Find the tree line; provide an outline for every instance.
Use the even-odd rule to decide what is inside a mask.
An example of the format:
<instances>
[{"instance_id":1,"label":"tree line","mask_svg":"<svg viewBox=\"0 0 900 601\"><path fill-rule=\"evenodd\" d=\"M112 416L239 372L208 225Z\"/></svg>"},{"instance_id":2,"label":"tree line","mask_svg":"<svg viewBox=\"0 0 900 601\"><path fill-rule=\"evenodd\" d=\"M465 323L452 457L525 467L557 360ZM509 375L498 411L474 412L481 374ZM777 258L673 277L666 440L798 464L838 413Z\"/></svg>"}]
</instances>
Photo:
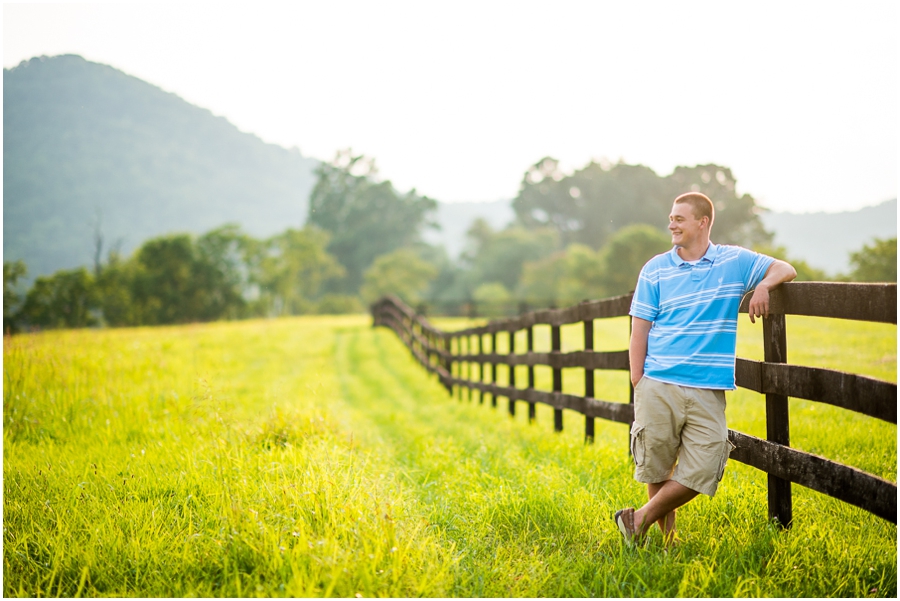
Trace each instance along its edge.
<instances>
[{"instance_id":1,"label":"tree line","mask_svg":"<svg viewBox=\"0 0 900 601\"><path fill-rule=\"evenodd\" d=\"M473 302L488 304L519 302L534 306L561 305L627 293L632 289L641 266L651 257L672 247L664 222L672 199L686 189L707 194L716 205L715 241L740 244L792 262L802 281L827 281L826 274L772 246L772 235L764 230L752 195L736 195L734 178L729 168L712 165L679 168L664 178L643 165L592 163L570 174L563 173L554 159L546 157L527 170L512 205L517 219L503 230L495 230L482 219L471 223L466 248L459 260L452 260L442 246L427 245L421 238L425 228L437 226L432 219L438 203L414 190L400 194L389 181L380 181L373 159L346 151L318 167L306 224L265 239L254 239L232 223L198 236L180 233L150 239L127 258L114 248L103 257L101 235L95 235L95 264L37 278L26 292L18 291L28 269L21 261L4 263L4 332L41 328L154 325L320 313L354 313L386 293L396 294L410 305ZM850 256L853 271L838 278L857 281L896 281L896 240L875 240Z\"/></svg>"}]
</instances>

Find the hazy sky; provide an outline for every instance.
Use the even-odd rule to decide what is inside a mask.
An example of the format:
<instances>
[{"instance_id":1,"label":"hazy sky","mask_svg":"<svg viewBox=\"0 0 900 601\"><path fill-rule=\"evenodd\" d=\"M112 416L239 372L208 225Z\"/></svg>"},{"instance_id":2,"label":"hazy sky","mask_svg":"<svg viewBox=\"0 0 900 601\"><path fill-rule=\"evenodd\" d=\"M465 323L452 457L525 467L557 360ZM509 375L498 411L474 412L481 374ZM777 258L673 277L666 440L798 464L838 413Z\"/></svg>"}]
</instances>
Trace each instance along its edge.
<instances>
[{"instance_id":1,"label":"hazy sky","mask_svg":"<svg viewBox=\"0 0 900 601\"><path fill-rule=\"evenodd\" d=\"M300 149L304 155L330 161L337 149L349 147L375 158L383 178L443 201L509 199L515 196L525 170L544 156L557 157L567 171L585 166L592 158L645 164L665 176L676 166L714 162L732 168L740 193L751 193L761 205L781 211L851 210L897 197L898 161L898 63L896 2L702 2L698 1L620 2L363 1L321 2L3 4L3 66L11 67L33 56L72 53L120 69L205 108L269 142Z\"/></svg>"}]
</instances>

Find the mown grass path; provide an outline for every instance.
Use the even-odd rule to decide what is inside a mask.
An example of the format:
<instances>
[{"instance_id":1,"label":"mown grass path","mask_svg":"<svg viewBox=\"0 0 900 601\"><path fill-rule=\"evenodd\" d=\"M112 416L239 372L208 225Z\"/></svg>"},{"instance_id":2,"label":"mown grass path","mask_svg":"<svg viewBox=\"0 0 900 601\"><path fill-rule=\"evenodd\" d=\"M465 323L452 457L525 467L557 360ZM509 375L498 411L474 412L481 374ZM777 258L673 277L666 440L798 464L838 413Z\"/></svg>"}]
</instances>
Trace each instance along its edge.
<instances>
[{"instance_id":1,"label":"mown grass path","mask_svg":"<svg viewBox=\"0 0 900 601\"><path fill-rule=\"evenodd\" d=\"M738 463L729 464L719 495L694 501L678 515L682 546L664 554L656 531L645 549L625 550L610 517L615 508L641 503L645 492L631 477L626 427L598 420L595 445L582 444L580 420L568 416L564 433L553 434L551 410L539 407L537 424L527 425L524 408L512 420L504 408L453 399L411 359L394 334L358 317L246 322L156 329L62 332L4 340L4 595L9 596L548 596L897 596L896 527L851 507L795 486L795 526L781 532L766 524L765 476ZM877 474L896 469L896 428L870 427L837 413L819 422L828 431L808 442L872 463ZM729 407L751 429L759 418L753 399L735 396ZM841 424L848 432L844 443L833 441Z\"/></svg>"},{"instance_id":2,"label":"mown grass path","mask_svg":"<svg viewBox=\"0 0 900 601\"><path fill-rule=\"evenodd\" d=\"M463 553L452 594L486 596L769 596L819 595L884 593L884 581L875 584L869 577L880 570L889 584L897 578L893 567L896 528L849 507L837 507L841 522L849 513L857 523L825 526L812 514L818 505L840 505L813 493L797 493L802 523L789 532L776 532L765 521L765 477L754 470L733 462L721 493L711 500L703 498L682 512L679 522L686 542L671 557L662 553L657 535L646 550L625 553L609 516L616 508L642 502L643 489L631 480L631 466L626 453L627 427L597 421L597 442L588 448L580 442L579 424L560 435L550 432L550 410L538 411L538 426L525 426L522 410L516 420L507 418L504 410L451 401L433 380L423 380L413 362L396 358L403 348L389 332L358 333L342 337L337 347L337 364L357 367L344 370L345 397L372 426L373 436L394 455L408 484L444 537ZM859 520L886 537L881 552L866 549L865 536L857 548L867 560L881 566L857 564L846 551L854 545L839 538L860 528Z\"/></svg>"}]
</instances>

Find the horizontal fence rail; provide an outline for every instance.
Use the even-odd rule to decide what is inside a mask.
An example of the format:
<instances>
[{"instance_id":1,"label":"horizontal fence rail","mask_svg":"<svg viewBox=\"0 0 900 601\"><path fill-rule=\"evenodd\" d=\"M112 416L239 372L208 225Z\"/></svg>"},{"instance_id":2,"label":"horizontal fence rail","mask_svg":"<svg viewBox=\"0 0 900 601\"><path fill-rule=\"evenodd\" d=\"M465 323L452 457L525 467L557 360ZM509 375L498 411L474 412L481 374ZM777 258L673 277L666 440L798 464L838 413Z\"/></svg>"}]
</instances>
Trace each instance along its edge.
<instances>
[{"instance_id":1,"label":"horizontal fence rail","mask_svg":"<svg viewBox=\"0 0 900 601\"><path fill-rule=\"evenodd\" d=\"M802 315L897 324L897 284L785 283L770 294L770 315L763 319L764 361L736 358L736 385L765 395L767 428L766 440L729 429L729 438L736 447L730 457L768 474L769 517L787 528L793 522L791 483L795 483L856 506L896 524L896 484L860 470L790 447L788 397L824 403L897 424L897 384L851 373L787 364L785 315ZM585 416L585 440L592 441L595 417L625 424L633 423L633 390L629 384L629 402L595 399L593 370L629 370L628 351L593 351L593 320L628 316L632 294L596 301L587 301L567 308L534 310L514 317L492 320L486 324L452 332L442 332L394 296L385 297L372 305L373 325L392 328L424 368L435 375L450 394L489 396L494 407L499 396L508 399L509 414L514 414L516 401L528 403L530 420L535 417L535 404L544 404L554 409L554 430L563 430L563 409ZM584 323L585 350L561 352L560 326ZM585 375L585 395L575 395L562 392L562 368L583 368ZM551 352L534 352L534 325L551 326ZM549 367L553 372L553 391L537 390L534 386L534 366ZM527 366L528 385L517 385L515 366ZM499 365L508 366L508 386L495 383ZM516 352L514 335L525 330L528 348ZM497 353L497 335L508 336L508 353ZM742 302L740 312L747 312L749 293ZM490 352L484 352L484 337L490 337Z\"/></svg>"}]
</instances>

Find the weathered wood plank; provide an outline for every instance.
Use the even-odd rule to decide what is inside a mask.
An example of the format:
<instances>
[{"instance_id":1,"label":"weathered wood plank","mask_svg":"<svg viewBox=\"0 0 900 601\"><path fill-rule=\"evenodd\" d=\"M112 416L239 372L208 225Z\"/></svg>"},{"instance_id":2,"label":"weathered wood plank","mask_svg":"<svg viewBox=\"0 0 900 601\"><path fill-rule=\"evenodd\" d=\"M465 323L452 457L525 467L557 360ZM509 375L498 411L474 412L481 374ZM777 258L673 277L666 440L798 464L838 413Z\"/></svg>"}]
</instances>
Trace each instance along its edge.
<instances>
[{"instance_id":1,"label":"weathered wood plank","mask_svg":"<svg viewBox=\"0 0 900 601\"><path fill-rule=\"evenodd\" d=\"M452 360L488 363L503 365L526 365L531 366L540 365L558 369L569 368L603 369L608 370L629 370L628 351L574 351L567 353L539 352L522 353L513 355L488 353L489 354L456 355L452 356Z\"/></svg>"},{"instance_id":2,"label":"weathered wood plank","mask_svg":"<svg viewBox=\"0 0 900 601\"><path fill-rule=\"evenodd\" d=\"M633 404L599 400L570 394L539 390L531 388L517 388L467 380L450 376L450 382L454 385L471 388L505 397L514 400L545 404L556 409L568 409L589 416L627 424L633 422Z\"/></svg>"},{"instance_id":3,"label":"weathered wood plank","mask_svg":"<svg viewBox=\"0 0 900 601\"><path fill-rule=\"evenodd\" d=\"M740 387L749 389L759 393L762 393L762 385L761 366L763 362L740 358L736 358L735 375L736 385Z\"/></svg>"},{"instance_id":4,"label":"weathered wood plank","mask_svg":"<svg viewBox=\"0 0 900 601\"><path fill-rule=\"evenodd\" d=\"M786 364L776 364L738 358L736 365L736 385L761 393L770 393L819 402L850 410L891 423L897 424L897 384L855 374L826 369Z\"/></svg>"},{"instance_id":5,"label":"weathered wood plank","mask_svg":"<svg viewBox=\"0 0 900 601\"><path fill-rule=\"evenodd\" d=\"M627 316L631 305L632 293L607 299L586 302L564 309L545 309L534 311L512 318L494 320L485 325L454 331L452 335L464 335L487 334L501 332L513 332L537 325L561 326L580 322L589 319L607 318Z\"/></svg>"},{"instance_id":6,"label":"weathered wood plank","mask_svg":"<svg viewBox=\"0 0 900 601\"><path fill-rule=\"evenodd\" d=\"M728 437L736 447L731 455L733 459L785 480L798 484L861 508L893 523L897 523L897 485L852 467L837 463L824 458L731 430Z\"/></svg>"},{"instance_id":7,"label":"weathered wood plank","mask_svg":"<svg viewBox=\"0 0 900 601\"><path fill-rule=\"evenodd\" d=\"M859 375L818 368L791 365L763 363L761 367L762 377L762 391L815 401L851 410L892 423L897 424L897 384Z\"/></svg>"},{"instance_id":8,"label":"weathered wood plank","mask_svg":"<svg viewBox=\"0 0 900 601\"><path fill-rule=\"evenodd\" d=\"M812 316L889 323L897 324L897 283L844 283L822 282L787 282L770 292L770 313ZM748 309L750 292L742 300L740 311L746 313Z\"/></svg>"}]
</instances>

